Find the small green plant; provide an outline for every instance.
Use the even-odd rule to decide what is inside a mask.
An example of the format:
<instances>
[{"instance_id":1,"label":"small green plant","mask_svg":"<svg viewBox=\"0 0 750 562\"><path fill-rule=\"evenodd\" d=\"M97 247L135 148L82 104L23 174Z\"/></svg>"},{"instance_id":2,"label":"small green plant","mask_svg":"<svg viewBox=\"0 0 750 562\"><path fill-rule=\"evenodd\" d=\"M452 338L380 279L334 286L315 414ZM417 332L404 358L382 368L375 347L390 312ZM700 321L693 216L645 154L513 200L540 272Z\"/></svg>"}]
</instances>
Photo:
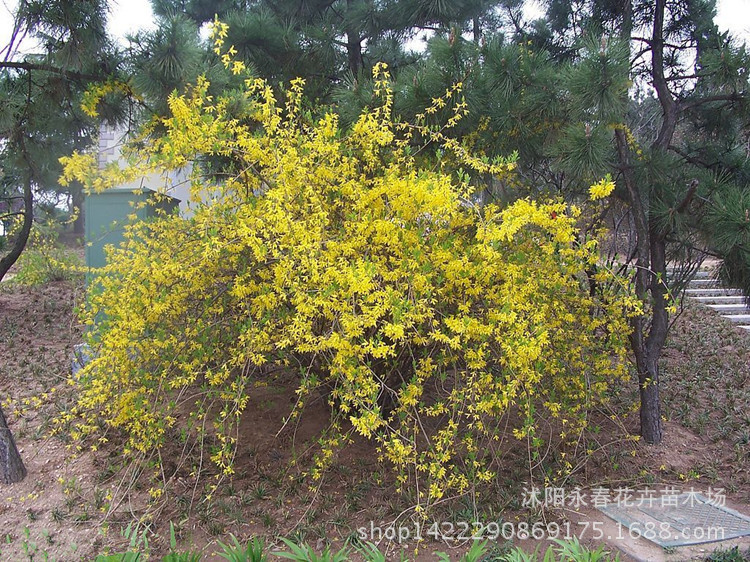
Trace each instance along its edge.
<instances>
[{"instance_id":1,"label":"small green plant","mask_svg":"<svg viewBox=\"0 0 750 562\"><path fill-rule=\"evenodd\" d=\"M162 562L200 562L202 559L202 554L199 552L184 552L180 553L170 553L162 558Z\"/></svg>"},{"instance_id":2,"label":"small green plant","mask_svg":"<svg viewBox=\"0 0 750 562\"><path fill-rule=\"evenodd\" d=\"M121 533L123 537L129 541L129 548L127 552L107 555L99 555L94 562L137 562L142 560L142 552L148 553L149 549L148 533L150 529L148 525L142 527L139 522L134 525L131 521Z\"/></svg>"},{"instance_id":3,"label":"small green plant","mask_svg":"<svg viewBox=\"0 0 750 562\"><path fill-rule=\"evenodd\" d=\"M357 550L363 557L367 562L386 562L386 557L384 553L379 550L377 546L373 543L368 541L361 545L357 546Z\"/></svg>"},{"instance_id":4,"label":"small green plant","mask_svg":"<svg viewBox=\"0 0 750 562\"><path fill-rule=\"evenodd\" d=\"M51 561L49 553L45 549L41 549L38 544L30 539L31 533L29 528L25 526L23 533L23 539L21 545L25 556L25 560L32 562L36 561L47 562ZM52 544L49 533L46 529L43 533L42 533L46 540L47 544ZM9 539L10 535L6 535L6 541L9 545L10 543Z\"/></svg>"},{"instance_id":5,"label":"small green plant","mask_svg":"<svg viewBox=\"0 0 750 562\"><path fill-rule=\"evenodd\" d=\"M54 522L59 523L65 520L67 514L58 507L56 507L52 509L51 513L51 517Z\"/></svg>"},{"instance_id":6,"label":"small green plant","mask_svg":"<svg viewBox=\"0 0 750 562\"><path fill-rule=\"evenodd\" d=\"M268 495L268 491L266 487L262 483L258 483L252 491L253 496L258 500L264 500Z\"/></svg>"},{"instance_id":7,"label":"small green plant","mask_svg":"<svg viewBox=\"0 0 750 562\"><path fill-rule=\"evenodd\" d=\"M147 535L149 528L145 527L141 530L140 526L129 524L127 528L122 533L124 537L129 539L130 543L130 547L127 552L110 554L106 555L100 554L95 560L95 562L140 562L148 558L148 554L144 556L143 552L147 553L149 549ZM198 551L176 552L177 544L175 532L173 524L170 521L170 553L161 558L161 562L200 562L202 558L202 553Z\"/></svg>"},{"instance_id":8,"label":"small green plant","mask_svg":"<svg viewBox=\"0 0 750 562\"><path fill-rule=\"evenodd\" d=\"M488 541L479 542L479 540L475 540L468 552L463 555L460 559L460 562L478 562L483 559L484 555L488 552ZM441 562L451 562L451 556L444 552L435 552L436 555Z\"/></svg>"},{"instance_id":9,"label":"small green plant","mask_svg":"<svg viewBox=\"0 0 750 562\"><path fill-rule=\"evenodd\" d=\"M225 544L218 540L218 545L222 548L223 552L215 553L220 557L232 562L265 562L269 556L264 552L265 546L262 539L254 536L244 547L239 541L236 536L230 534L231 544Z\"/></svg>"},{"instance_id":10,"label":"small green plant","mask_svg":"<svg viewBox=\"0 0 750 562\"><path fill-rule=\"evenodd\" d=\"M575 536L572 540L565 541L557 539L553 539L557 546L549 546L542 557L538 547L531 553L527 553L518 547L513 548L509 553L499 559L503 562L619 562L620 558L618 553L613 559L610 552L605 550L603 545L592 551L581 544Z\"/></svg>"},{"instance_id":11,"label":"small green plant","mask_svg":"<svg viewBox=\"0 0 750 562\"><path fill-rule=\"evenodd\" d=\"M285 538L281 538L281 541L289 548L290 552L286 552L280 551L274 552L275 556L292 560L296 562L346 562L349 558L350 551L346 545L340 550L334 553L328 545L320 555L316 554L312 547L305 543L301 544L297 544Z\"/></svg>"},{"instance_id":12,"label":"small green plant","mask_svg":"<svg viewBox=\"0 0 750 562\"><path fill-rule=\"evenodd\" d=\"M261 517L263 525L267 528L268 528L272 527L275 523L275 521L272 515L268 513L263 513L262 517Z\"/></svg>"},{"instance_id":13,"label":"small green plant","mask_svg":"<svg viewBox=\"0 0 750 562\"><path fill-rule=\"evenodd\" d=\"M126 553L121 553L106 555L98 555L94 562L138 562L142 560L141 553L137 552L124 552Z\"/></svg>"},{"instance_id":14,"label":"small green plant","mask_svg":"<svg viewBox=\"0 0 750 562\"><path fill-rule=\"evenodd\" d=\"M49 221L48 223L36 223L32 228L26 248L16 262L16 273L13 279L14 283L27 286L36 286L52 281L70 279L80 274L82 264L78 257L59 243L59 225Z\"/></svg>"},{"instance_id":15,"label":"small green plant","mask_svg":"<svg viewBox=\"0 0 750 562\"><path fill-rule=\"evenodd\" d=\"M734 546L733 548L725 550L724 549L720 549L713 552L706 558L706 562L748 562L750 559L750 549L748 549L744 555L740 550L738 546Z\"/></svg>"},{"instance_id":16,"label":"small green plant","mask_svg":"<svg viewBox=\"0 0 750 562\"><path fill-rule=\"evenodd\" d=\"M165 556L162 560L162 562L200 562L202 558L202 553L198 551L177 552L177 543L175 529L173 524L170 520L170 553Z\"/></svg>"}]
</instances>

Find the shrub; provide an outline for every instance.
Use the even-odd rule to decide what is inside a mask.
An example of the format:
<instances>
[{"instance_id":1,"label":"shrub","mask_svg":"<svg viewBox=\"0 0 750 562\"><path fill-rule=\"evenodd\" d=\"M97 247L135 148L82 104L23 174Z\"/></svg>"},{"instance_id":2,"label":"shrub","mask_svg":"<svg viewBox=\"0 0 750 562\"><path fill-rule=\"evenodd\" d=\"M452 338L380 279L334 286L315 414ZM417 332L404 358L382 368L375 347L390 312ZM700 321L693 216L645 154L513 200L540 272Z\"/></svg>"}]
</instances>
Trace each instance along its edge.
<instances>
[{"instance_id":1,"label":"shrub","mask_svg":"<svg viewBox=\"0 0 750 562\"><path fill-rule=\"evenodd\" d=\"M58 224L50 222L48 223L35 223L32 227L26 247L19 257L15 265L14 283L29 286L35 286L54 281L66 280L81 276L83 265L80 259L70 250L59 243Z\"/></svg>"},{"instance_id":2,"label":"shrub","mask_svg":"<svg viewBox=\"0 0 750 562\"><path fill-rule=\"evenodd\" d=\"M192 179L193 215L130 225L122 248L111 250L106 267L91 285L84 321L92 327L87 336L96 356L74 381L80 389L78 437L97 432L102 424L125 431L125 454L149 455L161 447L171 427L189 428L198 440L206 426L213 432L212 460L227 474L232 472L239 420L256 385L265 384L265 366L281 365L297 373L297 401L289 418L297 417L314 394L325 389L331 408L330 427L322 438L312 477L319 477L355 432L371 440L382 458L394 464L400 485L420 483L416 500L420 508L493 477L492 464L509 444L501 440L508 428L535 451L543 446L539 420L556 418L564 438L575 438L586 424L586 414L624 372L628 312L635 301L620 291L621 281L605 269L596 274L598 291L590 291L586 275L598 262L595 240L585 240L576 225L581 210L562 202L518 201L505 208L473 203L471 176L511 174L512 161L483 162L428 123L431 108L412 125L393 121L387 70L376 66L377 107L362 114L350 131L342 131L332 111L315 120L301 111L302 80L294 81L281 108L265 81L248 79L245 91L214 100L203 78L188 96L171 95L164 136L147 144L128 169L95 174L91 157L79 154L65 160L67 178L78 177L93 190L151 170L195 164ZM198 162L222 158L229 173L219 182L209 180ZM456 87L435 105L456 99L449 128L466 109ZM424 158L425 144L441 147L437 162ZM182 404L194 404L188 414Z\"/></svg>"}]
</instances>

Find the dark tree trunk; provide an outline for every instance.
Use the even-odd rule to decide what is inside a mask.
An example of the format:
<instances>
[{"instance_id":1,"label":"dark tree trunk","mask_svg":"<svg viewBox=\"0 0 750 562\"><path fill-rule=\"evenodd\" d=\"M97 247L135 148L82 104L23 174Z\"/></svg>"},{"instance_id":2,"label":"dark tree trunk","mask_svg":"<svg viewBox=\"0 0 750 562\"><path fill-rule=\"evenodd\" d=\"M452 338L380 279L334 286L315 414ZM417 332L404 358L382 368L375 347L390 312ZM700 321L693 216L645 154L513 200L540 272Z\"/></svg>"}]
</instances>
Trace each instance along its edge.
<instances>
[{"instance_id":1,"label":"dark tree trunk","mask_svg":"<svg viewBox=\"0 0 750 562\"><path fill-rule=\"evenodd\" d=\"M646 344L647 361L646 366L646 373L648 377L641 385L641 434L648 443L657 444L661 442L662 436L659 390L659 368L658 364L667 336L669 328L669 320L667 296L666 241L664 237L658 230L657 226L651 221L649 231L651 265L650 272L650 291L652 303L652 320Z\"/></svg>"},{"instance_id":2,"label":"dark tree trunk","mask_svg":"<svg viewBox=\"0 0 750 562\"><path fill-rule=\"evenodd\" d=\"M647 361L643 367L638 367L639 373L638 373L640 392L640 434L647 444L659 444L662 440L662 428L661 421L659 376L658 363Z\"/></svg>"},{"instance_id":3,"label":"dark tree trunk","mask_svg":"<svg viewBox=\"0 0 750 562\"><path fill-rule=\"evenodd\" d=\"M631 347L635 356L640 396L640 434L648 444L657 444L663 441L660 402L659 360L665 343L669 327L669 320L666 281L666 239L649 215L649 192L637 184L626 136L624 130L616 129L615 138L621 175L627 189L629 203L633 217L636 235L635 268L635 292L639 299L650 308L650 318L643 316L632 319ZM673 138L680 109L669 88L664 69L664 24L666 0L656 0L654 6L653 28L651 40L651 76L663 114L658 136L650 148L656 153L668 149ZM632 28L632 6L628 1L622 12L623 19L622 34L628 39Z\"/></svg>"},{"instance_id":4,"label":"dark tree trunk","mask_svg":"<svg viewBox=\"0 0 750 562\"><path fill-rule=\"evenodd\" d=\"M6 484L10 484L22 481L25 477L27 473L24 465L17 449L3 412L2 407L0 407L0 483Z\"/></svg>"},{"instance_id":5,"label":"dark tree trunk","mask_svg":"<svg viewBox=\"0 0 750 562\"><path fill-rule=\"evenodd\" d=\"M639 316L632 319L631 347L635 356L640 396L640 434L648 444L659 444L662 439L658 362L665 339L668 327L664 283L666 270L665 253L665 240L658 234L648 218L648 211L643 199L643 195L636 182L626 136L622 129L616 129L615 136L621 175L627 189L629 205L633 216L636 236L635 289L637 297L644 303L652 302L652 321L649 329L646 316Z\"/></svg>"},{"instance_id":6,"label":"dark tree trunk","mask_svg":"<svg viewBox=\"0 0 750 562\"><path fill-rule=\"evenodd\" d=\"M666 0L656 0L654 15L653 31L651 43L652 53L652 73L653 86L656 91L659 102L663 112L662 121L656 141L652 144L652 148L658 150L666 150L671 143L677 123L679 108L669 88L664 67L664 23Z\"/></svg>"},{"instance_id":7,"label":"dark tree trunk","mask_svg":"<svg viewBox=\"0 0 750 562\"><path fill-rule=\"evenodd\" d=\"M76 218L73 224L73 231L75 235L84 235L84 198L85 196L81 185L77 184L72 185L71 194L71 201L76 213L77 213Z\"/></svg>"},{"instance_id":8,"label":"dark tree trunk","mask_svg":"<svg viewBox=\"0 0 750 562\"><path fill-rule=\"evenodd\" d=\"M347 44L348 66L355 78L357 77L359 72L363 68L362 47L362 39L359 33L355 30L351 28L351 22L346 29ZM353 0L347 0L347 5L350 10L353 3Z\"/></svg>"},{"instance_id":9,"label":"dark tree trunk","mask_svg":"<svg viewBox=\"0 0 750 562\"><path fill-rule=\"evenodd\" d=\"M649 215L648 209L641 209L641 223L645 220L648 225L636 224L639 238L646 240L645 244L638 246L639 258L643 251L648 257L648 269L644 271L637 287L639 297L647 304L650 295L651 323L646 335L642 325L638 344L633 347L637 360L641 402L640 415L641 435L648 444L659 444L662 439L662 431L659 388L659 371L658 362L665 344L669 326L669 316L667 308L666 239ZM664 69L664 24L666 0L656 0L654 8L654 19L651 45L652 65L651 72L653 83L663 114L658 136L651 147L652 151L659 152L667 150L673 138L679 114L679 108L669 88Z\"/></svg>"},{"instance_id":10,"label":"dark tree trunk","mask_svg":"<svg viewBox=\"0 0 750 562\"><path fill-rule=\"evenodd\" d=\"M31 179L29 175L24 186L23 201L24 201L23 222L20 230L16 236L11 249L0 261L0 282L2 280L10 268L11 268L23 251L28 240L33 221L33 195Z\"/></svg>"},{"instance_id":11,"label":"dark tree trunk","mask_svg":"<svg viewBox=\"0 0 750 562\"><path fill-rule=\"evenodd\" d=\"M349 68L353 75L356 77L362 67L362 63L361 42L359 36L355 32L347 33L347 44L348 62Z\"/></svg>"}]
</instances>

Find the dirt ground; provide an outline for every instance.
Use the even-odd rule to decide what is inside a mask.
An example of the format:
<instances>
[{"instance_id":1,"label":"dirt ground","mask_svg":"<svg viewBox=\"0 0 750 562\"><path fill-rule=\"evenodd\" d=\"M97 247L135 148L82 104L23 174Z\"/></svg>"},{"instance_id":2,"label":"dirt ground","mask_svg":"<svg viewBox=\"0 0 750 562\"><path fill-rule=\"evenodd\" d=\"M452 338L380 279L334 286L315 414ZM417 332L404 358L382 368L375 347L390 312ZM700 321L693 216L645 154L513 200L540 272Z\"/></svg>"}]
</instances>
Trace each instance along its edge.
<instances>
[{"instance_id":1,"label":"dirt ground","mask_svg":"<svg viewBox=\"0 0 750 562\"><path fill-rule=\"evenodd\" d=\"M408 499L395 494L388 472L365 441L356 441L345 450L320 487L310 489L297 465L303 465L328 417L328 407L323 398L310 405L298 426L277 436L282 417L290 410L294 395L292 381L282 372L268 375L268 384L255 392L242 421L235 477L222 483L209 500L203 483L177 475L161 510L147 511L147 494L138 481L121 470L116 442L95 452L77 450L65 435L50 436L56 416L76 399L65 383L70 368L72 348L82 337L73 312L82 295L81 284L61 281L34 288L0 284L0 398L29 473L22 483L0 487L0 560L89 560L106 549L119 550L144 536L143 527L134 530L132 522L150 513L155 514L145 533L155 554L166 551L171 524L181 548L199 548L209 555L232 533L242 540L261 535L271 544L280 535L321 548L329 541L335 549L360 534L359 528L409 526ZM617 424L607 424L604 411L595 454L563 484L568 488L662 487L670 484L683 489L723 488L733 506L750 515L750 336L705 309L690 305L676 323L663 363L665 439L659 447L629 441L622 430L636 431L637 415L624 415ZM580 514L566 509L532 513L522 508L524 473L509 466L480 506L460 499L435 515L436 521L455 522L467 520L521 522L580 520ZM406 547L412 559L433 560L435 550L447 551L454 558L467 547L468 540L434 541L428 538L415 558L413 541L406 546L383 542L392 557ZM616 407L622 411L633 407L636 385L617 394ZM544 543L532 540L514 541L530 550ZM494 551L497 555L507 550L510 543L499 540ZM583 543L596 544L591 536L582 536Z\"/></svg>"}]
</instances>

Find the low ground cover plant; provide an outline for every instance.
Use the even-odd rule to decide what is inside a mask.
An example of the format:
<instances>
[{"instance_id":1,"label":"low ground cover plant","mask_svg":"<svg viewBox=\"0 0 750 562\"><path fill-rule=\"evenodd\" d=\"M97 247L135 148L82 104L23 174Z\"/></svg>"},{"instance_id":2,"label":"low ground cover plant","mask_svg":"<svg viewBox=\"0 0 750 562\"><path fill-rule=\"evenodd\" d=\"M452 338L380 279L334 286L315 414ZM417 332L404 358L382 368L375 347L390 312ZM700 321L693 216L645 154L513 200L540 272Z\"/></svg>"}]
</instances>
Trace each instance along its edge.
<instances>
[{"instance_id":1,"label":"low ground cover plant","mask_svg":"<svg viewBox=\"0 0 750 562\"><path fill-rule=\"evenodd\" d=\"M71 250L59 242L61 225L52 221L35 223L32 227L26 249L19 257L15 265L13 282L24 286L38 286L52 281L69 280L82 277L83 265L80 259ZM14 235L15 228L11 230L10 236ZM20 221L16 224L20 226Z\"/></svg>"},{"instance_id":2,"label":"low ground cover plant","mask_svg":"<svg viewBox=\"0 0 750 562\"><path fill-rule=\"evenodd\" d=\"M307 543L298 543L282 538L283 548L273 549L265 545L262 540L254 538L244 544L231 534L231 544L219 543L221 550L216 555L231 562L266 562L273 559L285 559L300 562L346 562L354 556L367 562L385 562L388 558L375 544L367 542L357 547L346 545L338 550L331 550L328 546L319 553ZM509 547L505 553L493 554L488 541L475 541L463 555L452 558L460 562L610 562L619 562L619 555L613 555L602 547L590 549L582 545L576 538L567 541L555 540L555 544L543 549L538 548L529 553L518 547ZM145 556L143 549L133 549L128 552L98 556L95 562L137 562ZM172 552L161 558L161 562L199 562L202 558L201 552L179 552L172 540ZM452 557L443 551L434 551L434 560L450 562ZM409 557L402 553L400 559L406 562Z\"/></svg>"}]
</instances>

